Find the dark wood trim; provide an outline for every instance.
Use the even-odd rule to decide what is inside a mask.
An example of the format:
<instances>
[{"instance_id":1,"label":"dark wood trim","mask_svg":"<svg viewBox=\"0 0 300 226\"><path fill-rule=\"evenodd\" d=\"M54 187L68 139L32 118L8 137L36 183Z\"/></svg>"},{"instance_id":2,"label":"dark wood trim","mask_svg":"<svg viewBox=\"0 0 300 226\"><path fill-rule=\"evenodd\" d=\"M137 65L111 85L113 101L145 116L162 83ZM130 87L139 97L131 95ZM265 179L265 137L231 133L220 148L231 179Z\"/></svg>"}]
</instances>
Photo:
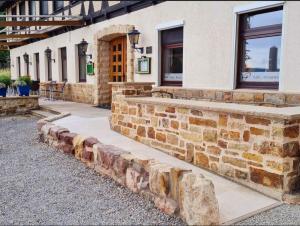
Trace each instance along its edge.
<instances>
[{"instance_id":1,"label":"dark wood trim","mask_svg":"<svg viewBox=\"0 0 300 226\"><path fill-rule=\"evenodd\" d=\"M0 27L15 26L82 26L84 25L84 21L80 20L67 20L51 21L47 21L39 20L37 21L0 21Z\"/></svg>"},{"instance_id":2,"label":"dark wood trim","mask_svg":"<svg viewBox=\"0 0 300 226\"><path fill-rule=\"evenodd\" d=\"M132 13L133 12L144 9L148 7L153 6L153 2L151 1L141 0L139 1L128 1L117 4L101 10L95 12L91 15L88 15L84 17L84 19L85 23L80 26L66 26L55 29L48 32L46 33L50 36L48 37L53 37L61 34L75 30L92 24L99 23L108 19L120 16L127 14L125 10L124 11L124 7L127 7L128 11ZM69 10L70 6L74 7L81 3L81 1L76 1L70 5L68 5L54 13L50 14L53 15L63 12L61 11ZM27 40L26 41L27 44L33 43L40 40L32 38ZM155 5L165 2L165 0L156 0ZM6 6L3 8L7 8L10 6Z\"/></svg>"},{"instance_id":3,"label":"dark wood trim","mask_svg":"<svg viewBox=\"0 0 300 226\"><path fill-rule=\"evenodd\" d=\"M29 34L0 34L0 38L2 39L17 38L46 38L50 36L47 34L31 34L27 33Z\"/></svg>"},{"instance_id":4,"label":"dark wood trim","mask_svg":"<svg viewBox=\"0 0 300 226\"><path fill-rule=\"evenodd\" d=\"M24 42L20 41L21 42L0 42L0 46L19 46L27 44L28 43Z\"/></svg>"}]
</instances>

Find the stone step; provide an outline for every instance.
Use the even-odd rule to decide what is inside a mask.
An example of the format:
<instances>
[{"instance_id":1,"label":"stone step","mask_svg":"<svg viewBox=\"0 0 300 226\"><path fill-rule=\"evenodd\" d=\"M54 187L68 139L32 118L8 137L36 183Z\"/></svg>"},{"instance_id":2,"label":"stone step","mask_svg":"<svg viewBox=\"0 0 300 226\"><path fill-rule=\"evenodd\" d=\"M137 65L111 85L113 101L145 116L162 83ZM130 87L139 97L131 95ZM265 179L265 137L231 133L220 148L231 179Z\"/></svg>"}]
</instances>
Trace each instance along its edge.
<instances>
[{"instance_id":1,"label":"stone step","mask_svg":"<svg viewBox=\"0 0 300 226\"><path fill-rule=\"evenodd\" d=\"M32 110L31 112L32 114L41 118L45 118L52 117L59 114L60 113L55 113L52 111L46 110L48 109L41 108L37 110Z\"/></svg>"}]
</instances>

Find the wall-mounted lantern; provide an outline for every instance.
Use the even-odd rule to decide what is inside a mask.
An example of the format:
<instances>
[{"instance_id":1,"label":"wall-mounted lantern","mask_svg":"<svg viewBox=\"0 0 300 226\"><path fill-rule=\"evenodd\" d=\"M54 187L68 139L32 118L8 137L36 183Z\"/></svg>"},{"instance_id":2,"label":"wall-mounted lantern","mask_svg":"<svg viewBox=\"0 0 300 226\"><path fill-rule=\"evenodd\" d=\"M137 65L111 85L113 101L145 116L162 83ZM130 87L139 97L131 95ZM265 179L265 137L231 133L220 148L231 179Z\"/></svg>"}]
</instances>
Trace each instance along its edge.
<instances>
[{"instance_id":1,"label":"wall-mounted lantern","mask_svg":"<svg viewBox=\"0 0 300 226\"><path fill-rule=\"evenodd\" d=\"M89 44L85 39L81 39L83 40L78 44L78 49L80 57L81 56L90 56L88 57L92 58L92 54L86 54L88 48L88 44Z\"/></svg>"},{"instance_id":2,"label":"wall-mounted lantern","mask_svg":"<svg viewBox=\"0 0 300 226\"><path fill-rule=\"evenodd\" d=\"M51 55L52 51L48 46L47 49L45 51L46 56L49 61L51 61L52 60L55 64L55 59L52 59L52 53Z\"/></svg>"},{"instance_id":3,"label":"wall-mounted lantern","mask_svg":"<svg viewBox=\"0 0 300 226\"><path fill-rule=\"evenodd\" d=\"M29 63L29 55L25 52L23 55L24 62L27 64Z\"/></svg>"},{"instance_id":4,"label":"wall-mounted lantern","mask_svg":"<svg viewBox=\"0 0 300 226\"><path fill-rule=\"evenodd\" d=\"M138 30L134 29L128 32L128 34L129 40L131 45L133 49L140 51L141 55L142 53L143 55L144 49L143 47L136 47L137 43L138 45L140 33Z\"/></svg>"}]
</instances>

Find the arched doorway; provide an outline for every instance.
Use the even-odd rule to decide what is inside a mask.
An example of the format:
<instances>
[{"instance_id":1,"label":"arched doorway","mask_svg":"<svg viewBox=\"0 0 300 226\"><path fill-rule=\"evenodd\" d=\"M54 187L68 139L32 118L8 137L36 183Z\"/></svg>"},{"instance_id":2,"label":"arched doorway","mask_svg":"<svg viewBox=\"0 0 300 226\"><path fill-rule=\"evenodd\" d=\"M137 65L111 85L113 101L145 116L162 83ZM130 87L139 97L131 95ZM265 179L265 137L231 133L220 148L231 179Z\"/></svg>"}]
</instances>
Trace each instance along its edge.
<instances>
[{"instance_id":1,"label":"arched doorway","mask_svg":"<svg viewBox=\"0 0 300 226\"><path fill-rule=\"evenodd\" d=\"M95 35L94 39L96 44L96 48L94 48L96 58L95 59L95 71L96 76L95 83L94 104L98 106L106 106L111 104L111 92L109 82L133 82L133 58L134 56L132 48L126 48L130 46L127 34L134 26L130 25L113 25L100 31Z\"/></svg>"}]
</instances>

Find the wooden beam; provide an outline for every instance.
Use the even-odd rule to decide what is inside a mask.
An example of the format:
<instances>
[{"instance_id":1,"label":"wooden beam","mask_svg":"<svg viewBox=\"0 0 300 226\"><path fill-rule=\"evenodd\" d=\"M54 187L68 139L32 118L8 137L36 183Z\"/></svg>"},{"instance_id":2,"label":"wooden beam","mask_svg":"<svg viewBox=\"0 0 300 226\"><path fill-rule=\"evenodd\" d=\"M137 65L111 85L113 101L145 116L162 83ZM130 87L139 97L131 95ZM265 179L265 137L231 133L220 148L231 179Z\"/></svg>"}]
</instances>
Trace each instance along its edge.
<instances>
[{"instance_id":1,"label":"wooden beam","mask_svg":"<svg viewBox=\"0 0 300 226\"><path fill-rule=\"evenodd\" d=\"M0 46L19 46L27 44L24 42L0 42Z\"/></svg>"},{"instance_id":2,"label":"wooden beam","mask_svg":"<svg viewBox=\"0 0 300 226\"><path fill-rule=\"evenodd\" d=\"M47 34L0 34L0 39L18 38L46 38L50 36Z\"/></svg>"},{"instance_id":3,"label":"wooden beam","mask_svg":"<svg viewBox=\"0 0 300 226\"><path fill-rule=\"evenodd\" d=\"M62 20L58 21L58 20L56 21L0 21L0 27L12 27L19 26L23 27L30 26L80 26L84 25L84 21L80 20Z\"/></svg>"}]
</instances>

